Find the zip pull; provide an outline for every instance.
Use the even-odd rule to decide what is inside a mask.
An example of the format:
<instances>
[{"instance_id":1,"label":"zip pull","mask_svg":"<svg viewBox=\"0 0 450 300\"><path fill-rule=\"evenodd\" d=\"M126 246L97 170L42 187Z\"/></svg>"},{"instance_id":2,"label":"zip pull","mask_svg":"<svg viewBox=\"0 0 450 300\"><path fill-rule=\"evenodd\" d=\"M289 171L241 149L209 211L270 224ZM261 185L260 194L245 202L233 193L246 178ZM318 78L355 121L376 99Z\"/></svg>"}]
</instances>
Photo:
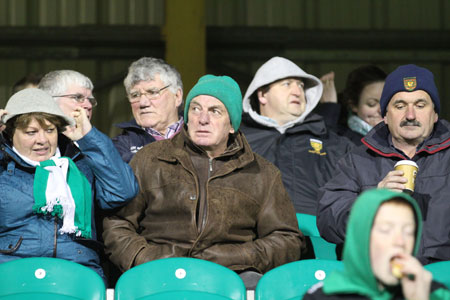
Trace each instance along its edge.
<instances>
[{"instance_id":1,"label":"zip pull","mask_svg":"<svg viewBox=\"0 0 450 300\"><path fill-rule=\"evenodd\" d=\"M213 171L213 167L212 164L213 160L211 157L209 160L209 171L212 172Z\"/></svg>"}]
</instances>

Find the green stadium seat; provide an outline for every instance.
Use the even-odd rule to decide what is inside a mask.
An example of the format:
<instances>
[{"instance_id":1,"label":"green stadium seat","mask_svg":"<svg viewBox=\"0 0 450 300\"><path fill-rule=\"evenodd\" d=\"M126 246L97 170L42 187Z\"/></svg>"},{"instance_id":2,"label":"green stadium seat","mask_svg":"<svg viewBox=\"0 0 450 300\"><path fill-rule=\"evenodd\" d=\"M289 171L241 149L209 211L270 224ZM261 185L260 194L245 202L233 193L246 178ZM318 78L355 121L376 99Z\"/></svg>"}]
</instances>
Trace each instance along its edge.
<instances>
[{"instance_id":1,"label":"green stadium seat","mask_svg":"<svg viewBox=\"0 0 450 300\"><path fill-rule=\"evenodd\" d=\"M335 260L309 259L292 262L273 269L265 274L258 283L255 292L255 300L282 300L301 299L308 289L315 284L323 280L330 273L335 270L339 270L343 269L343 262Z\"/></svg>"},{"instance_id":2,"label":"green stadium seat","mask_svg":"<svg viewBox=\"0 0 450 300\"><path fill-rule=\"evenodd\" d=\"M215 263L203 260L192 258L168 258L151 261L133 268L122 274L117 283L115 289L115 300L131 300L135 299L146 300L180 299L189 300L197 299L212 300L222 300L226 299L243 300L246 298L246 290L243 282L239 276L233 271L225 267Z\"/></svg>"},{"instance_id":3,"label":"green stadium seat","mask_svg":"<svg viewBox=\"0 0 450 300\"><path fill-rule=\"evenodd\" d=\"M337 260L336 251L336 245L328 242L321 237L316 224L316 216L301 213L297 213L297 218L298 224L300 229L304 235L309 237L313 246L315 258L320 259Z\"/></svg>"},{"instance_id":4,"label":"green stadium seat","mask_svg":"<svg viewBox=\"0 0 450 300\"><path fill-rule=\"evenodd\" d=\"M449 289L450 289L450 261L439 261L441 262L437 262L429 264L424 266L427 270L431 272L433 276L433 280L434 280L443 284Z\"/></svg>"},{"instance_id":5,"label":"green stadium seat","mask_svg":"<svg viewBox=\"0 0 450 300\"><path fill-rule=\"evenodd\" d=\"M3 277L0 281L0 299L5 300L34 300L38 299L55 300L88 300L102 300L106 299L106 289L102 278L94 271L80 264L57 258L37 257L31 258L24 258L11 261L0 264L0 273Z\"/></svg>"}]
</instances>

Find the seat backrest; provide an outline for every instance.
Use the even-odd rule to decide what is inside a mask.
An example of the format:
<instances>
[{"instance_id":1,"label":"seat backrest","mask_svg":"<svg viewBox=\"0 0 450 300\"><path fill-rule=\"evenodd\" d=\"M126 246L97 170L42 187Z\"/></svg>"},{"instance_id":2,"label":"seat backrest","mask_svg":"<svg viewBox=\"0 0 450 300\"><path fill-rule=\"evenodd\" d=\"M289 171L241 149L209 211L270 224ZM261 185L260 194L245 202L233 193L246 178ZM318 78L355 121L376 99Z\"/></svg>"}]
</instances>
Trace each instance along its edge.
<instances>
[{"instance_id":1,"label":"seat backrest","mask_svg":"<svg viewBox=\"0 0 450 300\"><path fill-rule=\"evenodd\" d=\"M151 261L133 268L122 274L117 283L115 289L115 299L119 300L144 299L229 299L244 300L246 296L246 290L243 282L239 276L233 271L225 267L215 263L199 259L179 257L181 258L168 258Z\"/></svg>"},{"instance_id":2,"label":"seat backrest","mask_svg":"<svg viewBox=\"0 0 450 300\"><path fill-rule=\"evenodd\" d=\"M440 261L442 262L437 262L429 264L424 266L427 270L431 272L433 276L433 280L434 280L443 284L448 288L450 289L450 261Z\"/></svg>"},{"instance_id":3,"label":"seat backrest","mask_svg":"<svg viewBox=\"0 0 450 300\"><path fill-rule=\"evenodd\" d=\"M304 235L309 237L313 246L315 257L319 259L337 260L336 251L336 245L328 242L320 236L320 234L316 224L316 216L301 213L297 213L297 218L298 224L300 229Z\"/></svg>"},{"instance_id":4,"label":"seat backrest","mask_svg":"<svg viewBox=\"0 0 450 300\"><path fill-rule=\"evenodd\" d=\"M11 261L0 264L0 272L1 276L0 285L0 299L6 299L24 300L27 299L61 299L104 300L106 297L106 291L104 283L101 277L94 271L80 264L57 258L35 257L31 258L24 258Z\"/></svg>"},{"instance_id":5,"label":"seat backrest","mask_svg":"<svg viewBox=\"0 0 450 300\"><path fill-rule=\"evenodd\" d=\"M302 297L311 286L324 279L330 273L335 270L339 270L343 269L343 265L342 261L332 260L311 259L292 262L278 267L266 273L260 280L257 285L255 292L255 300L276 300L301 299Z\"/></svg>"},{"instance_id":6,"label":"seat backrest","mask_svg":"<svg viewBox=\"0 0 450 300\"><path fill-rule=\"evenodd\" d=\"M299 227L299 228L305 236L311 236L320 237L320 234L316 224L316 216L307 214L299 213L296 214Z\"/></svg>"}]
</instances>

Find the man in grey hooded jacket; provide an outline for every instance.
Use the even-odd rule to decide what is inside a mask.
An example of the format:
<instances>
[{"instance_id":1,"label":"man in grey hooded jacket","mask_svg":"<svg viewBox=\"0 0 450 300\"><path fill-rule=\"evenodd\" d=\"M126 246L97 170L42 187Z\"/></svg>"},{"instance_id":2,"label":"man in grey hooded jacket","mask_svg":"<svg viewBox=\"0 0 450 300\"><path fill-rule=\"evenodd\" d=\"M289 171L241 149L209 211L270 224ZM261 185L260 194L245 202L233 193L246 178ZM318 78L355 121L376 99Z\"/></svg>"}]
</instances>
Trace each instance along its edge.
<instances>
[{"instance_id":1,"label":"man in grey hooded jacket","mask_svg":"<svg viewBox=\"0 0 450 300\"><path fill-rule=\"evenodd\" d=\"M327 129L322 117L312 112L319 102L322 95L323 87L321 81L316 77L307 73L290 60L280 57L273 57L259 68L246 92L243 102L243 109L244 113L241 128L254 151L272 162L281 170L283 182L290 195L297 212L316 215L317 199L318 188L325 184L330 177L338 159L349 150L352 146L350 141Z\"/></svg>"}]
</instances>

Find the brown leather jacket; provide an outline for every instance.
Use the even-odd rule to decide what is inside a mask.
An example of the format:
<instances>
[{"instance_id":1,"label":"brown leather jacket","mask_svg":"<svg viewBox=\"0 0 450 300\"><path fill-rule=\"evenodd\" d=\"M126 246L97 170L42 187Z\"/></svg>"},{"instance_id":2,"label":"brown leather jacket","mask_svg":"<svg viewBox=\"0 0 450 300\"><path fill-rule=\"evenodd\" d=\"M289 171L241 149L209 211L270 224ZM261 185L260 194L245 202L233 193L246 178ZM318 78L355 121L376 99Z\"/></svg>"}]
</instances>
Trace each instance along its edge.
<instances>
[{"instance_id":1,"label":"brown leather jacket","mask_svg":"<svg viewBox=\"0 0 450 300\"><path fill-rule=\"evenodd\" d=\"M208 159L206 154L192 144L183 131L172 139L156 142L146 146L138 152L130 163L139 182L140 190L138 196L114 215L104 219L104 239L107 253L111 259L122 271L151 260L170 257L192 257L213 261L236 271L253 270L263 273L277 266L299 259L304 236L299 232L294 208L282 183L280 171L269 162L252 152L244 136L239 133L223 155L213 159ZM198 172L200 163L192 163L202 156L208 161L209 175L203 181L207 185L200 189ZM204 204L199 203L201 198L206 199Z\"/></svg>"}]
</instances>

